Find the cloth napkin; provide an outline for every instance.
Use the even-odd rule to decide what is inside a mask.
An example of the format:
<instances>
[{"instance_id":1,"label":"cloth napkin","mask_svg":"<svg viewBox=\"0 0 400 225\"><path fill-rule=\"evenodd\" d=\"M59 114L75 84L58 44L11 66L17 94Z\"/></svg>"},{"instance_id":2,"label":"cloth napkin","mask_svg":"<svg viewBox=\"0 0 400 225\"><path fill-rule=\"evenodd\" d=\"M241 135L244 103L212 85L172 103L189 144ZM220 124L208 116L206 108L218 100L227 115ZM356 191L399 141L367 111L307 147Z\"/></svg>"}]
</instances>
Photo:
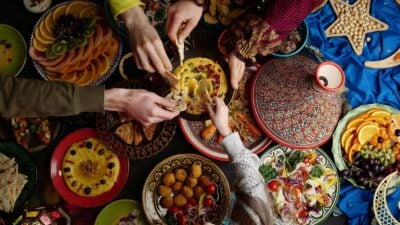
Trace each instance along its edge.
<instances>
[{"instance_id":1,"label":"cloth napkin","mask_svg":"<svg viewBox=\"0 0 400 225\"><path fill-rule=\"evenodd\" d=\"M366 42L361 56L355 54L347 38L343 37L327 38L324 31L334 22L336 16L329 2L320 10L310 15L305 19L310 29L309 44L311 50L317 50L317 54L325 60L331 60L342 66L346 76L346 81L345 85L348 89L346 96L349 103L353 108L363 104L376 103L387 104L400 110L400 66L384 69L375 69L364 67L364 61L373 61L383 59L391 55L400 48L400 7L395 0L371 0L371 7L370 14L374 17L389 25L389 29L385 31L370 33L366 34ZM365 225L370 224L374 213L371 211L373 196L373 191L369 191L357 188L348 183L343 183L341 187L340 197L338 206L349 219L348 225ZM388 199L388 203L392 213L396 218L400 219L400 213L397 205L400 198L400 190L396 190ZM349 3L353 4L356 0L350 0Z\"/></svg>"}]
</instances>

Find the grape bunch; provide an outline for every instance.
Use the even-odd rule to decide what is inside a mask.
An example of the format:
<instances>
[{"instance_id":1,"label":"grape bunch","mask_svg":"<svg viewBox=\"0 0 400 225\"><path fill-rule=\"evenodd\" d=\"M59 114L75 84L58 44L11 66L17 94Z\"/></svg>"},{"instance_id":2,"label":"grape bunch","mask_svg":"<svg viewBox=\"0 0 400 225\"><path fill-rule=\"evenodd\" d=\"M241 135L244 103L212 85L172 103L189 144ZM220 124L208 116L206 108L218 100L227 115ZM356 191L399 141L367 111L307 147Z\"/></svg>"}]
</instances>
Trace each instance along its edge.
<instances>
[{"instance_id":1,"label":"grape bunch","mask_svg":"<svg viewBox=\"0 0 400 225\"><path fill-rule=\"evenodd\" d=\"M397 163L394 163L387 165L385 156L380 157L377 151L373 150L377 155L372 154L370 151L367 150L363 152L362 151L355 153L353 163L348 167L350 168L343 171L342 175L348 178L353 178L357 184L366 188L376 188L383 179L389 174L395 171L397 167Z\"/></svg>"}]
</instances>

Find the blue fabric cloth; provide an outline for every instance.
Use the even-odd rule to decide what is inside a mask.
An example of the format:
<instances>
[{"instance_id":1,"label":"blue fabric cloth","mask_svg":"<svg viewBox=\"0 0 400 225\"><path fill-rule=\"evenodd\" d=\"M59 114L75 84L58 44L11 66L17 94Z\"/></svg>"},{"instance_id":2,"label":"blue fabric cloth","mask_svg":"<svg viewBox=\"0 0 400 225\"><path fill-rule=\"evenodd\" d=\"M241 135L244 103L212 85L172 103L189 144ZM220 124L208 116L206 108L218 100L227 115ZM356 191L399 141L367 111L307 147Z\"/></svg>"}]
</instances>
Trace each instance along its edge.
<instances>
[{"instance_id":1,"label":"blue fabric cloth","mask_svg":"<svg viewBox=\"0 0 400 225\"><path fill-rule=\"evenodd\" d=\"M378 103L390 105L400 110L400 66L384 69L373 69L364 67L364 61L373 61L383 59L391 55L400 48L400 6L393 0L371 0L371 6L370 15L389 25L389 29L385 31L370 33L366 34L366 43L360 56L356 55L346 37L327 38L324 31L334 22L336 16L329 2L320 10L308 16L306 21L310 29L309 44L319 49L324 59L334 61L341 65L346 75L346 86L349 90L346 95L349 103L353 108L363 104ZM372 207L373 192L357 188L348 183L341 185L341 190L339 203L339 207L349 218L349 225L366 225L371 223L372 215L371 207ZM397 218L400 218L400 213L397 204L400 199L400 190L397 190L388 200L391 211ZM350 0L351 5L356 0Z\"/></svg>"},{"instance_id":2,"label":"blue fabric cloth","mask_svg":"<svg viewBox=\"0 0 400 225\"><path fill-rule=\"evenodd\" d=\"M400 8L394 0L371 0L371 10L370 14L390 26L387 31L369 33L365 36L371 40L363 47L363 53L359 56L355 54L346 37L327 38L324 31L334 22L336 16L329 2L320 10L308 16L306 20L310 29L309 43L319 49L326 59L334 61L343 67L346 75L346 86L349 90L346 96L351 106L356 107L363 104L374 103L380 103L390 105L400 110L400 97L399 93L400 75L400 66L387 69L374 69L363 67L365 61L373 61L386 58L392 54L400 48ZM350 0L351 4L356 1Z\"/></svg>"}]
</instances>

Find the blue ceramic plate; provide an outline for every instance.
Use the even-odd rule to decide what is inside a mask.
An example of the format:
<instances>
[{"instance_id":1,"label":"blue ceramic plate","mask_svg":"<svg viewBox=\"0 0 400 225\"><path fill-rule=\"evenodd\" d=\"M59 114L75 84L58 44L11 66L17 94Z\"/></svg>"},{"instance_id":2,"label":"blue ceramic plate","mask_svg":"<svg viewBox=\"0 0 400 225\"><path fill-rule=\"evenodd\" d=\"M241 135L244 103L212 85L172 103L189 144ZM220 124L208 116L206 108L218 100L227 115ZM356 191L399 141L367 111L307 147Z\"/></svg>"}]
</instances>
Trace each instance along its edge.
<instances>
[{"instance_id":1,"label":"blue ceramic plate","mask_svg":"<svg viewBox=\"0 0 400 225\"><path fill-rule=\"evenodd\" d=\"M13 27L6 24L0 24L0 75L10 75L14 76L18 75L24 66L26 61L27 53L27 49L25 41L22 35Z\"/></svg>"}]
</instances>

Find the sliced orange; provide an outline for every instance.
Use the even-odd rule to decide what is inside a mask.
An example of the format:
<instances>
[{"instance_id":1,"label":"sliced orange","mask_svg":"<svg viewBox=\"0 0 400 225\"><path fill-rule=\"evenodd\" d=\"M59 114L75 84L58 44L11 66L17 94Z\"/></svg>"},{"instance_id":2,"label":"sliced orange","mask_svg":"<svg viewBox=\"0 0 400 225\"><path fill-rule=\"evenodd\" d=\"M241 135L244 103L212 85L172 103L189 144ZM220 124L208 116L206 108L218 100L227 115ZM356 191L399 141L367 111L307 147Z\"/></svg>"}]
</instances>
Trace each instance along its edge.
<instances>
[{"instance_id":1,"label":"sliced orange","mask_svg":"<svg viewBox=\"0 0 400 225\"><path fill-rule=\"evenodd\" d=\"M356 129L355 127L352 127L344 131L341 137L341 145L344 149L345 145L345 142L347 138L351 135L355 133Z\"/></svg>"},{"instance_id":2,"label":"sliced orange","mask_svg":"<svg viewBox=\"0 0 400 225\"><path fill-rule=\"evenodd\" d=\"M65 13L66 15L71 14L75 16L79 17L81 10L82 10L89 6L86 2L80 1L72 1L67 7L65 11Z\"/></svg>"},{"instance_id":3,"label":"sliced orange","mask_svg":"<svg viewBox=\"0 0 400 225\"><path fill-rule=\"evenodd\" d=\"M364 113L371 114L372 114L372 113L377 111L381 111L383 109L377 108L373 108L368 110Z\"/></svg>"},{"instance_id":4,"label":"sliced orange","mask_svg":"<svg viewBox=\"0 0 400 225\"><path fill-rule=\"evenodd\" d=\"M349 124L346 125L346 129L348 129L352 127L358 127L358 125L362 123L364 120L365 119L358 119L356 118L354 119L347 123Z\"/></svg>"},{"instance_id":5,"label":"sliced orange","mask_svg":"<svg viewBox=\"0 0 400 225\"><path fill-rule=\"evenodd\" d=\"M386 126L388 124L388 120L386 120L380 117L371 116L371 117L365 119L364 122L371 122L376 123L382 126Z\"/></svg>"},{"instance_id":6,"label":"sliced orange","mask_svg":"<svg viewBox=\"0 0 400 225\"><path fill-rule=\"evenodd\" d=\"M49 37L48 36L44 36L40 28L40 26L36 28L34 32L34 38L35 38L40 42L44 44L52 44L54 42L55 38L53 36Z\"/></svg>"},{"instance_id":7,"label":"sliced orange","mask_svg":"<svg viewBox=\"0 0 400 225\"><path fill-rule=\"evenodd\" d=\"M356 152L360 151L361 148L361 144L357 143L356 143L350 147L348 155L347 155L350 162L353 162L353 157Z\"/></svg>"},{"instance_id":8,"label":"sliced orange","mask_svg":"<svg viewBox=\"0 0 400 225\"><path fill-rule=\"evenodd\" d=\"M33 38L32 43L33 48L38 51L43 52L45 52L47 50L48 46L47 44L44 44L40 42L35 38Z\"/></svg>"},{"instance_id":9,"label":"sliced orange","mask_svg":"<svg viewBox=\"0 0 400 225\"><path fill-rule=\"evenodd\" d=\"M357 126L356 131L357 135L358 134L360 133L360 129L361 129L365 126L371 125L375 126L379 128L379 125L376 123L369 121L367 122L363 122Z\"/></svg>"},{"instance_id":10,"label":"sliced orange","mask_svg":"<svg viewBox=\"0 0 400 225\"><path fill-rule=\"evenodd\" d=\"M378 134L379 132L379 126L373 123L369 124L367 124L361 127L357 133L358 133L358 140L361 145L363 145L370 141L373 136Z\"/></svg>"},{"instance_id":11,"label":"sliced orange","mask_svg":"<svg viewBox=\"0 0 400 225\"><path fill-rule=\"evenodd\" d=\"M52 15L52 19L55 24L59 23L58 22L58 20L63 14L64 16L66 11L67 5L62 5L54 9L54 11Z\"/></svg>"},{"instance_id":12,"label":"sliced orange","mask_svg":"<svg viewBox=\"0 0 400 225\"><path fill-rule=\"evenodd\" d=\"M44 22L44 28L42 28L42 31L44 36L48 36L50 37L54 35L53 32L54 27L55 29L56 24L54 20L53 19L53 15L54 11L52 11L45 17Z\"/></svg>"},{"instance_id":13,"label":"sliced orange","mask_svg":"<svg viewBox=\"0 0 400 225\"><path fill-rule=\"evenodd\" d=\"M356 135L355 134L351 134L345 139L344 144L344 150L346 153L347 155L349 151L351 146L353 145L353 139L357 140L356 137Z\"/></svg>"},{"instance_id":14,"label":"sliced orange","mask_svg":"<svg viewBox=\"0 0 400 225\"><path fill-rule=\"evenodd\" d=\"M55 38L54 34L53 34L52 30L48 30L46 26L46 25L44 20L42 21L41 22L36 29L39 29L39 31L42 37L46 38L48 40L54 40Z\"/></svg>"},{"instance_id":15,"label":"sliced orange","mask_svg":"<svg viewBox=\"0 0 400 225\"><path fill-rule=\"evenodd\" d=\"M371 112L371 116L375 117L379 117L386 120L390 120L391 118L391 113L388 112L383 110L379 110L381 111L376 111L372 113Z\"/></svg>"},{"instance_id":16,"label":"sliced orange","mask_svg":"<svg viewBox=\"0 0 400 225\"><path fill-rule=\"evenodd\" d=\"M88 6L88 7L82 9L79 14L79 18L84 19L82 18L87 18L89 17L98 15L97 9L98 8L94 9L95 7Z\"/></svg>"},{"instance_id":17,"label":"sliced orange","mask_svg":"<svg viewBox=\"0 0 400 225\"><path fill-rule=\"evenodd\" d=\"M356 115L356 119L364 119L370 116L368 113L364 112L365 113L359 114L357 117Z\"/></svg>"}]
</instances>

